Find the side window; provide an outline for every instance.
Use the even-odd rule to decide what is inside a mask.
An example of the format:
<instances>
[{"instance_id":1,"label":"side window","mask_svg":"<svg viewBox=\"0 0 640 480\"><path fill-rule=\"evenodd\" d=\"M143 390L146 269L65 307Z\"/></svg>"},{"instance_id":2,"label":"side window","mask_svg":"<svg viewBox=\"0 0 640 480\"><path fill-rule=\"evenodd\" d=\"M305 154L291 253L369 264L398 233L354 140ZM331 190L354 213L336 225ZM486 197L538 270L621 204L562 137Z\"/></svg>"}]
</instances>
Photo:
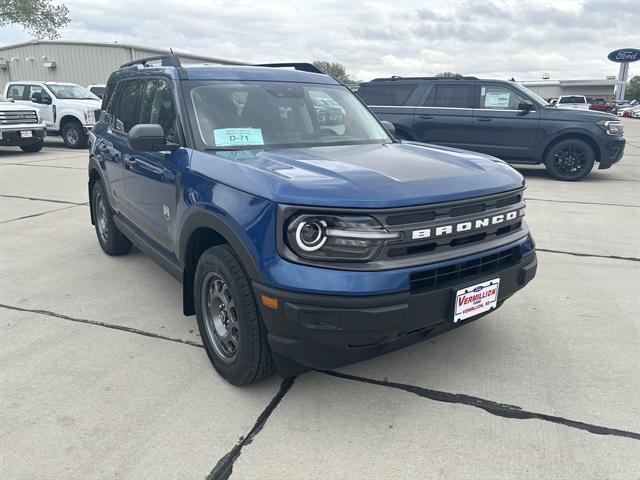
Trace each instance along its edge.
<instances>
[{"instance_id":1,"label":"side window","mask_svg":"<svg viewBox=\"0 0 640 480\"><path fill-rule=\"evenodd\" d=\"M41 86L37 85L31 85L30 87L29 85L29 90L26 96L26 98L30 100L33 96L34 93L39 93L44 100L46 98L51 99L51 97L47 91Z\"/></svg>"},{"instance_id":2,"label":"side window","mask_svg":"<svg viewBox=\"0 0 640 480\"><path fill-rule=\"evenodd\" d=\"M367 105L390 106L401 106L405 104L407 100L415 90L418 85L412 84L388 85L365 84L358 91L358 95Z\"/></svg>"},{"instance_id":3,"label":"side window","mask_svg":"<svg viewBox=\"0 0 640 480\"><path fill-rule=\"evenodd\" d=\"M472 108L472 95L473 89L471 85L447 84L436 84L430 93L425 103L425 106L437 107L460 108Z\"/></svg>"},{"instance_id":4,"label":"side window","mask_svg":"<svg viewBox=\"0 0 640 480\"><path fill-rule=\"evenodd\" d=\"M119 85L117 94L113 99L115 109L114 116L114 128L118 131L126 133L134 126L138 123L139 113L139 107L140 91L142 82L139 80L125 80Z\"/></svg>"},{"instance_id":5,"label":"side window","mask_svg":"<svg viewBox=\"0 0 640 480\"><path fill-rule=\"evenodd\" d=\"M519 103L526 102L526 100L517 94L512 90L506 87L497 85L487 85L481 87L480 96L480 108L484 109L507 110L518 110Z\"/></svg>"},{"instance_id":6,"label":"side window","mask_svg":"<svg viewBox=\"0 0 640 480\"><path fill-rule=\"evenodd\" d=\"M27 90L26 85L14 84L9 87L6 97L9 99L20 100L26 99L24 98L25 90Z\"/></svg>"},{"instance_id":7,"label":"side window","mask_svg":"<svg viewBox=\"0 0 640 480\"><path fill-rule=\"evenodd\" d=\"M140 113L140 119L138 123L145 124L159 124L163 127L167 140L174 143L179 143L176 127L176 111L175 104L170 84L166 80L158 79L154 79L146 82L143 92Z\"/></svg>"}]
</instances>

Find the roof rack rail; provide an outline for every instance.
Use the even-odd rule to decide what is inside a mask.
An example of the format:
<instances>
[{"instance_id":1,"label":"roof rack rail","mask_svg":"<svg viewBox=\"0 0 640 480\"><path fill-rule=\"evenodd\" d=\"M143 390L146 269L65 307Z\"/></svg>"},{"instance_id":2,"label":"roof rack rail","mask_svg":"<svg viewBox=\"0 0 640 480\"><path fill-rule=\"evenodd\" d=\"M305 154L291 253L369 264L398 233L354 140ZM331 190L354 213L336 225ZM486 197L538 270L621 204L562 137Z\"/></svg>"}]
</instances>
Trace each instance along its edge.
<instances>
[{"instance_id":1,"label":"roof rack rail","mask_svg":"<svg viewBox=\"0 0 640 480\"><path fill-rule=\"evenodd\" d=\"M480 80L474 76L466 76L444 77L412 77L390 76L392 77L376 78L370 81L373 82L378 81L399 80Z\"/></svg>"},{"instance_id":2,"label":"roof rack rail","mask_svg":"<svg viewBox=\"0 0 640 480\"><path fill-rule=\"evenodd\" d=\"M312 73L316 73L325 74L312 64L308 63L273 63L269 64L256 64L252 66L282 68L294 68L295 70L304 71Z\"/></svg>"},{"instance_id":3,"label":"roof rack rail","mask_svg":"<svg viewBox=\"0 0 640 480\"><path fill-rule=\"evenodd\" d=\"M181 62L178 55L172 54L166 54L155 56L142 58L125 63L120 66L120 68L131 67L129 66L140 65L146 66L148 62L157 60L161 60L161 65L164 66L182 67Z\"/></svg>"}]
</instances>

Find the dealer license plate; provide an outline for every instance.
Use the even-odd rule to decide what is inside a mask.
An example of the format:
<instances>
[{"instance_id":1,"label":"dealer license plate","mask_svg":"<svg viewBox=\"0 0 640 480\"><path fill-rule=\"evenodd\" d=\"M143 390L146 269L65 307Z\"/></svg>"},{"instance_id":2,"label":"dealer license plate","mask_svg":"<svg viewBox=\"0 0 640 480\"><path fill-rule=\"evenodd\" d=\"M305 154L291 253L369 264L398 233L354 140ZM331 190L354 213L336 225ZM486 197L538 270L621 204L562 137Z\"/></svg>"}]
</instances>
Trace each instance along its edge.
<instances>
[{"instance_id":1,"label":"dealer license plate","mask_svg":"<svg viewBox=\"0 0 640 480\"><path fill-rule=\"evenodd\" d=\"M30 138L33 136L32 131L28 130L26 131L21 131L20 134L22 138Z\"/></svg>"},{"instance_id":2,"label":"dealer license plate","mask_svg":"<svg viewBox=\"0 0 640 480\"><path fill-rule=\"evenodd\" d=\"M454 309L454 323L461 321L490 310L497 307L498 294L500 278L496 278L458 290L456 294Z\"/></svg>"}]
</instances>

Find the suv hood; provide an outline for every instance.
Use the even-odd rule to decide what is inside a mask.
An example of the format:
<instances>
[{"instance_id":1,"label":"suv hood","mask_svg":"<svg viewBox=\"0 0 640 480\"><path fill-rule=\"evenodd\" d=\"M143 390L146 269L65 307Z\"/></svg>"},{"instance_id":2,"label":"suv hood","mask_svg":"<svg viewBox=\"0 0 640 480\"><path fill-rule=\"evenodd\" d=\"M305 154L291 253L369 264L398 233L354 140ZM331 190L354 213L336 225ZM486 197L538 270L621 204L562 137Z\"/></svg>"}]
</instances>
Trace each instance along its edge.
<instances>
[{"instance_id":1,"label":"suv hood","mask_svg":"<svg viewBox=\"0 0 640 480\"><path fill-rule=\"evenodd\" d=\"M0 111L23 111L27 110L34 111L37 109L28 105L12 103L13 102L0 102Z\"/></svg>"},{"instance_id":2,"label":"suv hood","mask_svg":"<svg viewBox=\"0 0 640 480\"><path fill-rule=\"evenodd\" d=\"M255 150L220 152L194 152L191 161L191 169L195 173L279 203L314 206L376 208L407 206L465 199L516 189L524 185L524 178L505 163L493 157L477 153L425 144L409 143L393 143L369 145L320 147L263 151Z\"/></svg>"},{"instance_id":3,"label":"suv hood","mask_svg":"<svg viewBox=\"0 0 640 480\"><path fill-rule=\"evenodd\" d=\"M587 110L567 108L547 107L542 108L542 114L543 118L556 120L577 121L590 122L595 123L602 120L610 121L617 120L617 116L615 115L600 111L594 110Z\"/></svg>"}]
</instances>

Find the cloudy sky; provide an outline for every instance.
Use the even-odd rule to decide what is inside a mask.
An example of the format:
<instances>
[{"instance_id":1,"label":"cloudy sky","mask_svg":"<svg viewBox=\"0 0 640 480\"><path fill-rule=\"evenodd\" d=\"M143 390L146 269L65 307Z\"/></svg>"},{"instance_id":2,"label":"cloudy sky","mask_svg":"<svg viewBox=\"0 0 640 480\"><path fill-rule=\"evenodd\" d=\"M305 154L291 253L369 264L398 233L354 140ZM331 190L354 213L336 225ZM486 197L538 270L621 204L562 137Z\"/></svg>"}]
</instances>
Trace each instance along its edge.
<instances>
[{"instance_id":1,"label":"cloudy sky","mask_svg":"<svg viewBox=\"0 0 640 480\"><path fill-rule=\"evenodd\" d=\"M305 0L280 2L264 0L251 1L185 0L181 1L97 0L85 1L65 0L71 12L71 24L60 33L63 39L125 42L161 47L250 62L331 60L342 63L353 77L363 80L390 75L429 75L444 71L498 78L537 79L547 72L555 79L600 78L617 74L618 65L606 60L607 53L616 48L640 47L640 0L547 0L331 1ZM29 36L18 26L0 30L0 45L29 41ZM631 65L631 75L640 74L640 62Z\"/></svg>"}]
</instances>

